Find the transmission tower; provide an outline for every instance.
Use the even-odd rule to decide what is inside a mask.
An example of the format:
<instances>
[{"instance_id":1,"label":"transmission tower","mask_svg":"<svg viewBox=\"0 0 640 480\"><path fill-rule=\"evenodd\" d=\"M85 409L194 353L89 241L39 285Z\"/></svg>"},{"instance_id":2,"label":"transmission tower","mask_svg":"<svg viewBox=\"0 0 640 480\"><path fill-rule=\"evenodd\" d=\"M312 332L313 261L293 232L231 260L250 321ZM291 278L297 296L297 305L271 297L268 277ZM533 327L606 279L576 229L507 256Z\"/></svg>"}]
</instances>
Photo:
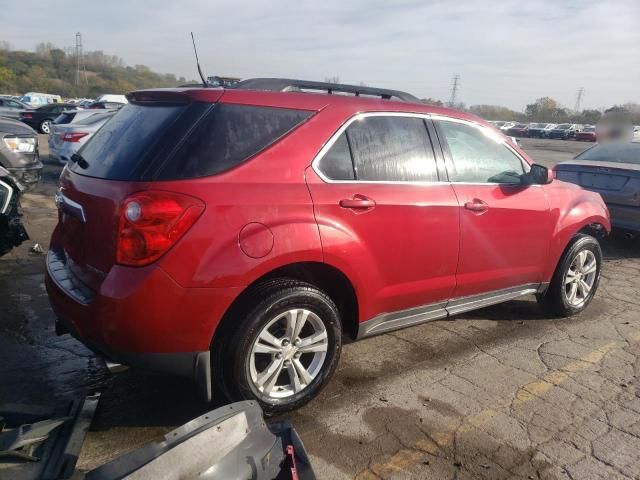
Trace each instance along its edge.
<instances>
[{"instance_id":1,"label":"transmission tower","mask_svg":"<svg viewBox=\"0 0 640 480\"><path fill-rule=\"evenodd\" d=\"M453 81L451 94L449 102L449 106L454 107L456 103L457 92L458 88L459 79L459 75L455 74Z\"/></svg>"},{"instance_id":2,"label":"transmission tower","mask_svg":"<svg viewBox=\"0 0 640 480\"><path fill-rule=\"evenodd\" d=\"M76 66L76 89L79 89L82 79L86 85L87 83L87 79L85 66L84 61L82 42L82 36L80 32L77 32L75 36L76 41L75 44Z\"/></svg>"},{"instance_id":3,"label":"transmission tower","mask_svg":"<svg viewBox=\"0 0 640 480\"><path fill-rule=\"evenodd\" d=\"M579 112L580 111L581 101L584 93L584 89L582 86L578 91L575 105L574 110L575 112Z\"/></svg>"}]
</instances>

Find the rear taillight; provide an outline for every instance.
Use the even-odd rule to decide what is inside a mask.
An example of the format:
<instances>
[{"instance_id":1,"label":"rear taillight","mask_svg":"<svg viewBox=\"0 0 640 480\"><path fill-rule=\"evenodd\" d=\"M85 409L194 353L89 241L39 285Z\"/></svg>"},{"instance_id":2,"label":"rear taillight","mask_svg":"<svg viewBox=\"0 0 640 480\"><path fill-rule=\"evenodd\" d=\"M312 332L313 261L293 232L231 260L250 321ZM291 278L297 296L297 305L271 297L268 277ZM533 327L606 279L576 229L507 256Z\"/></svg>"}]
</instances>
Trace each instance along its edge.
<instances>
[{"instance_id":1,"label":"rear taillight","mask_svg":"<svg viewBox=\"0 0 640 480\"><path fill-rule=\"evenodd\" d=\"M74 142L72 143L78 142L84 137L88 135L88 133L74 132L68 132L61 135L61 137L62 141L69 142Z\"/></svg>"},{"instance_id":2,"label":"rear taillight","mask_svg":"<svg viewBox=\"0 0 640 480\"><path fill-rule=\"evenodd\" d=\"M32 119L33 117L34 116L30 113L21 113L21 118L28 119Z\"/></svg>"},{"instance_id":3,"label":"rear taillight","mask_svg":"<svg viewBox=\"0 0 640 480\"><path fill-rule=\"evenodd\" d=\"M117 243L116 262L123 265L138 266L148 265L162 256L190 229L205 209L204 203L199 199L178 193L159 191L147 191L131 195L121 204Z\"/></svg>"}]
</instances>

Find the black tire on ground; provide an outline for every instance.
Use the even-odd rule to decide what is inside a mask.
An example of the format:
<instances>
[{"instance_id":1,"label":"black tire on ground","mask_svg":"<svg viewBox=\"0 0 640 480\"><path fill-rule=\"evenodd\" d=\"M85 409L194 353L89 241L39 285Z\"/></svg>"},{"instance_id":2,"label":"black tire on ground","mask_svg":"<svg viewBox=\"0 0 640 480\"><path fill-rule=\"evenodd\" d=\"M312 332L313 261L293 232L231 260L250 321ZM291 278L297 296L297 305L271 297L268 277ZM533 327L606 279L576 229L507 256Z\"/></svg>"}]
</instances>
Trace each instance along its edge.
<instances>
[{"instance_id":1,"label":"black tire on ground","mask_svg":"<svg viewBox=\"0 0 640 480\"><path fill-rule=\"evenodd\" d=\"M538 303L545 312L551 315L561 317L567 317L575 315L583 311L589 304L592 300L597 290L600 278L602 263L602 252L598 240L590 235L584 234L577 234L567 248L561 258L555 271L549 286L545 293L537 296ZM570 303L568 299L567 286L565 283L567 277L567 273L577 256L586 250L590 251L594 256L596 263L595 277L592 287L585 299L577 305Z\"/></svg>"},{"instance_id":2,"label":"black tire on ground","mask_svg":"<svg viewBox=\"0 0 640 480\"><path fill-rule=\"evenodd\" d=\"M50 119L45 119L40 123L39 128L40 133L47 134L50 132L51 123L52 123Z\"/></svg>"},{"instance_id":3,"label":"black tire on ground","mask_svg":"<svg viewBox=\"0 0 640 480\"><path fill-rule=\"evenodd\" d=\"M222 346L222 352L214 352L213 358L221 362L213 365L217 383L231 400L258 400L266 415L273 415L295 409L307 403L319 393L333 375L339 360L342 342L342 328L338 309L331 298L312 284L292 279L273 279L260 284L253 288L245 302L247 308L238 310L231 319L233 326L226 333L222 341L216 344ZM327 338L326 355L321 368L313 380L300 391L284 398L272 398L259 392L251 378L250 365L251 354L254 343L265 326L276 317L293 309L305 309L317 315L326 330ZM283 369L283 375L288 375L287 371Z\"/></svg>"}]
</instances>

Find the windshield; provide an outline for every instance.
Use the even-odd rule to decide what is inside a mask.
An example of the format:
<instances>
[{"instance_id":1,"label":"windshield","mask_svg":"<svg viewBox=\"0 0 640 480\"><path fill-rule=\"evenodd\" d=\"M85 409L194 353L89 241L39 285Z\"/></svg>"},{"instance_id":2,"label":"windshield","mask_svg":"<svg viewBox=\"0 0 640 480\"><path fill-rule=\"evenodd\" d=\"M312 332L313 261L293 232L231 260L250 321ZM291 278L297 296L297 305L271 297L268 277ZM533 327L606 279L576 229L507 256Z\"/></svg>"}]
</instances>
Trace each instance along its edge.
<instances>
[{"instance_id":1,"label":"windshield","mask_svg":"<svg viewBox=\"0 0 640 480\"><path fill-rule=\"evenodd\" d=\"M599 144L578 155L575 159L582 160L622 163L640 164L640 143L636 142L630 142L626 143L611 143Z\"/></svg>"},{"instance_id":2,"label":"windshield","mask_svg":"<svg viewBox=\"0 0 640 480\"><path fill-rule=\"evenodd\" d=\"M594 127L586 127L582 130L585 132L595 132L596 128Z\"/></svg>"},{"instance_id":3,"label":"windshield","mask_svg":"<svg viewBox=\"0 0 640 480\"><path fill-rule=\"evenodd\" d=\"M561 130L565 130L570 128L572 126L569 124L562 124L557 126L554 128Z\"/></svg>"}]
</instances>

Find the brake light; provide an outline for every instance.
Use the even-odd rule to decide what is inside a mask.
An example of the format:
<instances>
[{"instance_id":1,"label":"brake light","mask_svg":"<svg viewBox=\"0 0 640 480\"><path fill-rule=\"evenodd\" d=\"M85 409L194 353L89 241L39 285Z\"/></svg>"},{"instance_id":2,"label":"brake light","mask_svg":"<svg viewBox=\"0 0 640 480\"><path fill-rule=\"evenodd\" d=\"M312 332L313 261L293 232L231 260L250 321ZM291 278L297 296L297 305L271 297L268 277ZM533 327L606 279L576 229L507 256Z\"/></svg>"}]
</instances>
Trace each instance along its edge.
<instances>
[{"instance_id":1,"label":"brake light","mask_svg":"<svg viewBox=\"0 0 640 480\"><path fill-rule=\"evenodd\" d=\"M136 266L148 265L162 256L190 229L205 209L204 203L197 198L177 193L161 191L146 191L131 195L121 204L117 243L116 262L123 265Z\"/></svg>"},{"instance_id":2,"label":"brake light","mask_svg":"<svg viewBox=\"0 0 640 480\"><path fill-rule=\"evenodd\" d=\"M88 133L74 132L68 132L61 135L61 137L62 141L75 143L78 142L84 137L88 135Z\"/></svg>"},{"instance_id":3,"label":"brake light","mask_svg":"<svg viewBox=\"0 0 640 480\"><path fill-rule=\"evenodd\" d=\"M32 119L33 117L34 116L30 113L23 113L22 112L21 117L27 119Z\"/></svg>"}]
</instances>

